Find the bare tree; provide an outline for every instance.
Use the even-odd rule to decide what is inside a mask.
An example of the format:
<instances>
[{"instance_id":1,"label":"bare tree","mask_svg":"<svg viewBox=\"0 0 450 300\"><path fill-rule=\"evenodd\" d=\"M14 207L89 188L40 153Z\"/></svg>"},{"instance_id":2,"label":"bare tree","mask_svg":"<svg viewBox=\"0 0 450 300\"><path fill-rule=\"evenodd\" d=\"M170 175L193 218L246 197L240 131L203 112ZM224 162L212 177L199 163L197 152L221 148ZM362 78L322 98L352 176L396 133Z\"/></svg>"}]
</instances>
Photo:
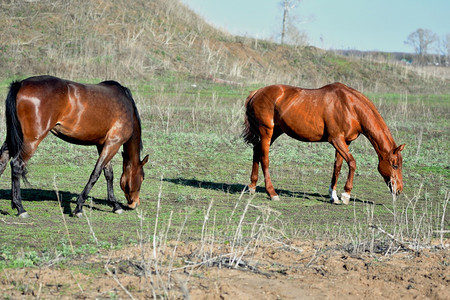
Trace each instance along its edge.
<instances>
[{"instance_id":1,"label":"bare tree","mask_svg":"<svg viewBox=\"0 0 450 300\"><path fill-rule=\"evenodd\" d=\"M282 25L281 40L281 44L284 44L285 40L286 31L287 31L288 18L289 12L297 6L301 1L302 0L283 0L281 3L283 7L283 18Z\"/></svg>"},{"instance_id":2,"label":"bare tree","mask_svg":"<svg viewBox=\"0 0 450 300\"><path fill-rule=\"evenodd\" d=\"M438 41L438 36L431 31L432 30L420 28L413 32L409 35L405 43L413 47L415 52L418 56L421 63L425 63L425 57L429 50L431 45Z\"/></svg>"},{"instance_id":3,"label":"bare tree","mask_svg":"<svg viewBox=\"0 0 450 300\"><path fill-rule=\"evenodd\" d=\"M285 41L286 43L296 47L302 47L308 44L308 35L303 31L293 24L288 24L287 31L286 29Z\"/></svg>"},{"instance_id":4,"label":"bare tree","mask_svg":"<svg viewBox=\"0 0 450 300\"><path fill-rule=\"evenodd\" d=\"M440 43L440 54L443 56L445 65L448 66L450 62L450 33L447 33Z\"/></svg>"}]
</instances>

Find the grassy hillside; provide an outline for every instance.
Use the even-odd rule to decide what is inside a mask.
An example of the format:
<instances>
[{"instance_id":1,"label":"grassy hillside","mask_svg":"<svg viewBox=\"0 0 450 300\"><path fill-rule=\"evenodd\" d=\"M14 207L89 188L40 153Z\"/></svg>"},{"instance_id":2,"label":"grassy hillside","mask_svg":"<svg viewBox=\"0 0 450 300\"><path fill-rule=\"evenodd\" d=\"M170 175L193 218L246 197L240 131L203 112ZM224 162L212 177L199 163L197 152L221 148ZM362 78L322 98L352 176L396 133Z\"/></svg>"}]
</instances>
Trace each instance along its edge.
<instances>
[{"instance_id":1,"label":"grassy hillside","mask_svg":"<svg viewBox=\"0 0 450 300\"><path fill-rule=\"evenodd\" d=\"M98 0L84 1L80 0L62 1L41 0L37 1L1 1L0 21L3 26L0 36L0 78L18 77L45 73L73 79L80 78L117 79L125 82L130 79L149 80L158 75L171 75L209 79L217 78L242 83L286 83L308 87L317 87L333 81L340 81L364 91L429 92L448 93L450 81L394 63L380 62L374 59L350 58L312 47L282 46L272 42L233 36L214 28L177 0L138 0L131 2L123 0L104 1Z\"/></svg>"}]
</instances>

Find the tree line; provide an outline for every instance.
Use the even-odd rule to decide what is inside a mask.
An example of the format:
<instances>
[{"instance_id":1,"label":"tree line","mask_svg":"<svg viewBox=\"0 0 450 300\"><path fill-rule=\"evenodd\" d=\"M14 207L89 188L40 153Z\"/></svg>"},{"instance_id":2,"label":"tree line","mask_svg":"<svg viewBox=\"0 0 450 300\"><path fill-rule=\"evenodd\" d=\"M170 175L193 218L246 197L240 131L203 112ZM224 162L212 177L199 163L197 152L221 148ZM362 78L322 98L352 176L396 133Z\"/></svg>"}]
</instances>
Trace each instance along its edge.
<instances>
[{"instance_id":1,"label":"tree line","mask_svg":"<svg viewBox=\"0 0 450 300\"><path fill-rule=\"evenodd\" d=\"M412 47L415 55L408 57L407 62L419 65L426 65L431 64L445 66L450 66L450 33L448 33L441 39L439 36L428 29L419 28L408 36L404 43ZM298 28L294 23L295 19L296 18L289 13L303 0L281 0L279 3L283 11L282 18L281 41L280 39L281 44L293 44L297 46L302 46L307 44L308 36Z\"/></svg>"},{"instance_id":2,"label":"tree line","mask_svg":"<svg viewBox=\"0 0 450 300\"><path fill-rule=\"evenodd\" d=\"M421 65L428 64L433 63L431 64L450 66L450 33L447 33L444 38L440 39L437 34L428 29L420 28L410 34L405 41L405 43L413 48L417 58L416 63Z\"/></svg>"}]
</instances>

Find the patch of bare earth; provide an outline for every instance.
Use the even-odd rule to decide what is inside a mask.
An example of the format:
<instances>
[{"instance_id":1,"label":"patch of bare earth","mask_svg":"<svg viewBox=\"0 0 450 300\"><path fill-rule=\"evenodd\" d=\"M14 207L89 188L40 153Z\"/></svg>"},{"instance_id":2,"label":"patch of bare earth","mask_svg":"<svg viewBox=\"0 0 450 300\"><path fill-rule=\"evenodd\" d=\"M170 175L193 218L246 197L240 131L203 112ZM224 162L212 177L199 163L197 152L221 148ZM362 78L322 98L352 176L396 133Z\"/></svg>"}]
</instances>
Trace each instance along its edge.
<instances>
[{"instance_id":1,"label":"patch of bare earth","mask_svg":"<svg viewBox=\"0 0 450 300\"><path fill-rule=\"evenodd\" d=\"M438 299L450 299L450 254L448 250L425 249L417 253L401 250L392 255L364 253L352 255L341 246L319 241L296 241L289 244L261 244L247 249L237 256L232 254L234 250L223 246L213 249L208 245L170 243L154 250L151 245L111 251L67 262L61 268L55 265L38 268L6 269L0 273L0 297L16 299L55 298L63 299L126 298L144 299L165 297L171 299Z\"/></svg>"}]
</instances>

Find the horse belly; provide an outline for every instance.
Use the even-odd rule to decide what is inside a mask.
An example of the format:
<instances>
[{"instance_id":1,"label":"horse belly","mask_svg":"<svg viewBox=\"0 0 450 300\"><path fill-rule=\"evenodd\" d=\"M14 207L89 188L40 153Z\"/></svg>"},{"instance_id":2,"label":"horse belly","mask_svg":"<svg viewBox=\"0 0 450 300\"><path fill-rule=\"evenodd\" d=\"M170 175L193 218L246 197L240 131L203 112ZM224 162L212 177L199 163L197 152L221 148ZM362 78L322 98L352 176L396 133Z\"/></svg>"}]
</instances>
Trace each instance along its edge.
<instances>
[{"instance_id":1,"label":"horse belly","mask_svg":"<svg viewBox=\"0 0 450 300\"><path fill-rule=\"evenodd\" d=\"M299 128L293 129L290 127L285 127L281 126L281 127L286 134L291 137L300 141L309 142L319 142L326 141L326 138L324 134L320 132L312 130L309 130L305 128Z\"/></svg>"},{"instance_id":2,"label":"horse belly","mask_svg":"<svg viewBox=\"0 0 450 300\"><path fill-rule=\"evenodd\" d=\"M94 145L103 144L106 138L106 132L100 132L97 130L92 130L81 128L75 128L71 126L66 126L58 122L55 127L51 129L52 133L59 138L70 143L82 145Z\"/></svg>"},{"instance_id":3,"label":"horse belly","mask_svg":"<svg viewBox=\"0 0 450 300\"><path fill-rule=\"evenodd\" d=\"M326 133L325 126L323 118L316 116L311 116L306 114L298 113L294 113L290 114L286 114L281 118L277 122L285 134L293 138L301 141L310 142L317 142L326 141Z\"/></svg>"}]
</instances>

